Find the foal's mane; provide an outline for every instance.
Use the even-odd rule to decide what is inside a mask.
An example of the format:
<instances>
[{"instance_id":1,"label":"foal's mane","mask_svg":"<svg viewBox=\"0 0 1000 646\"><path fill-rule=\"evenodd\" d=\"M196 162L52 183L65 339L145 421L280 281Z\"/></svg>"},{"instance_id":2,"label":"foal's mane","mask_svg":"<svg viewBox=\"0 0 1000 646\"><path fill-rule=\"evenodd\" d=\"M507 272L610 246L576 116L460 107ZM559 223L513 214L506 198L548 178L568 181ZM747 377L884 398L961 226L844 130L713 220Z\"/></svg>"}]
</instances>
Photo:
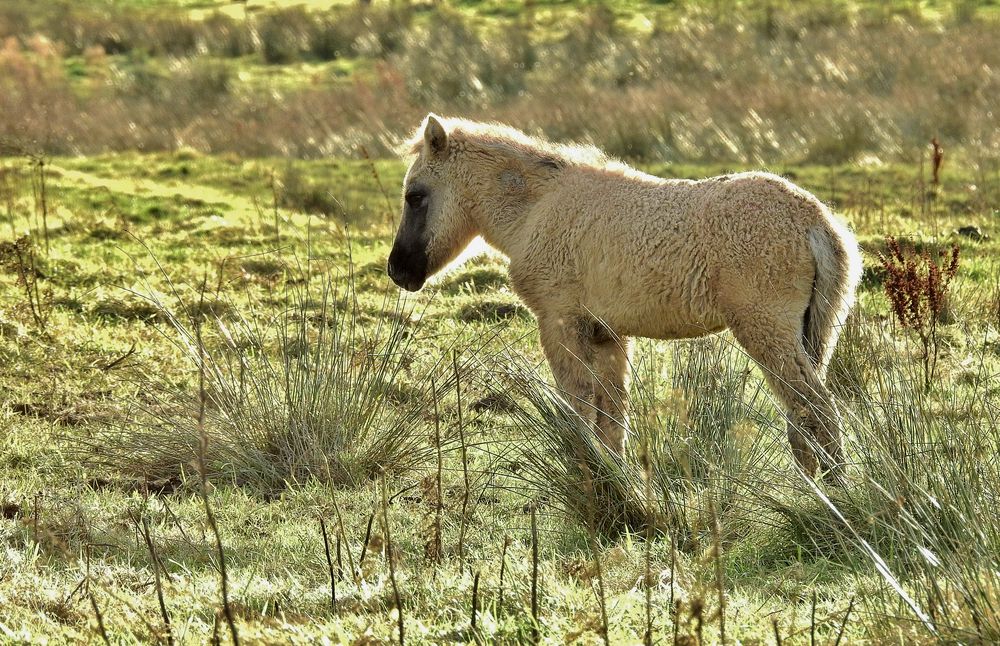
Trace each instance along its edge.
<instances>
[{"instance_id":1,"label":"foal's mane","mask_svg":"<svg viewBox=\"0 0 1000 646\"><path fill-rule=\"evenodd\" d=\"M573 166L605 167L614 161L594 146L577 144L570 145L554 143L538 137L534 137L508 125L494 122L480 122L454 117L437 117L450 137L454 137L468 148L511 154L530 159L543 166L558 168ZM405 142L402 149L405 155L418 155L423 145L423 124L413 136Z\"/></svg>"}]
</instances>

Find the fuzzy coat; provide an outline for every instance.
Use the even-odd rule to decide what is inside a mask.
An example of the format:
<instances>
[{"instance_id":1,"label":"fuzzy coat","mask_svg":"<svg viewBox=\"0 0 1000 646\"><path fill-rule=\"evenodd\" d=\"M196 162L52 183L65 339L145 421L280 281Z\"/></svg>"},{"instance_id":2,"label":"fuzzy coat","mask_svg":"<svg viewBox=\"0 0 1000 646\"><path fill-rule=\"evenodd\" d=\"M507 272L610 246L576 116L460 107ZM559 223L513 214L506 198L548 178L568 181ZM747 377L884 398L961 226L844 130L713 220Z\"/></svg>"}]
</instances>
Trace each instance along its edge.
<instances>
[{"instance_id":1,"label":"fuzzy coat","mask_svg":"<svg viewBox=\"0 0 1000 646\"><path fill-rule=\"evenodd\" d=\"M560 387L581 412L594 418L601 438L614 450L623 451L627 426L625 412L630 336L669 339L695 337L729 329L762 370L789 414L789 435L796 460L805 471L814 472L818 462L836 479L843 460L837 411L824 382L826 368L860 279L861 261L855 238L816 197L779 176L757 171L699 180L667 180L642 173L591 148L553 145L508 127L429 116L410 145L414 158L404 182L404 214L389 262L389 274L402 286L416 290L479 235L510 258L511 286L538 318L542 345Z\"/></svg>"}]
</instances>

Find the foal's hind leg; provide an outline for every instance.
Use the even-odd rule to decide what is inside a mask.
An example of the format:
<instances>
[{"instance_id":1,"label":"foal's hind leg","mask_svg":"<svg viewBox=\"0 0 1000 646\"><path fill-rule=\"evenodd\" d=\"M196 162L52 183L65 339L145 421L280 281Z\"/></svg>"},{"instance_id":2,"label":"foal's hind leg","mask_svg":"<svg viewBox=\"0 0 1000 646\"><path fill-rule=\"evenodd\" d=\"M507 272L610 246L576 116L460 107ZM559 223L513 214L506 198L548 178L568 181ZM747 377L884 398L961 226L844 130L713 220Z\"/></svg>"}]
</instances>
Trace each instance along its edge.
<instances>
[{"instance_id":1,"label":"foal's hind leg","mask_svg":"<svg viewBox=\"0 0 1000 646\"><path fill-rule=\"evenodd\" d=\"M815 474L817 466L816 452L819 458L819 464L827 474L827 478L835 482L840 480L843 464L840 436L840 420L831 394L822 382L811 359L803 346L799 326L793 321L785 321L760 306L746 306L730 319L730 327L738 341L761 367L772 390L786 407L789 419L788 432L794 458L802 470L811 475Z\"/></svg>"}]
</instances>

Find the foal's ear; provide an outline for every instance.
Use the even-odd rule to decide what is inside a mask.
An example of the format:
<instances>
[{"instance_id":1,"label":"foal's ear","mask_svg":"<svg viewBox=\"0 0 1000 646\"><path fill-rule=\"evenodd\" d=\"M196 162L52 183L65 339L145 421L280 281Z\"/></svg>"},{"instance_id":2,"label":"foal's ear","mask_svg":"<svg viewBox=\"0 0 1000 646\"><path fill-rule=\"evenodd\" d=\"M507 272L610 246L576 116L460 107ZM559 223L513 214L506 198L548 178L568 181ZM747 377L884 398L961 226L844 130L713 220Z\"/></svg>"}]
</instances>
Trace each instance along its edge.
<instances>
[{"instance_id":1,"label":"foal's ear","mask_svg":"<svg viewBox=\"0 0 1000 646\"><path fill-rule=\"evenodd\" d=\"M430 152L435 155L443 154L447 148L447 134L443 126L434 114L428 114L424 131L424 140Z\"/></svg>"}]
</instances>

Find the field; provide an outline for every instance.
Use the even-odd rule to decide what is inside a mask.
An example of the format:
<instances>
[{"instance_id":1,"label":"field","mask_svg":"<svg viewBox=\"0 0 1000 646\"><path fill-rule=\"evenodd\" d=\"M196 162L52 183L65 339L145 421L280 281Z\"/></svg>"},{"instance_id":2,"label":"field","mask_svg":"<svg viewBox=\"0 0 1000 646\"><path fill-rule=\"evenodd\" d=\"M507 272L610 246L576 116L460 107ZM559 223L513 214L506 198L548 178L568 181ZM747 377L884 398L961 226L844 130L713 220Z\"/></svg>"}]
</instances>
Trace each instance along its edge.
<instances>
[{"instance_id":1,"label":"field","mask_svg":"<svg viewBox=\"0 0 1000 646\"><path fill-rule=\"evenodd\" d=\"M54 4L0 3L0 324L0 643L396 643L993 643L1000 639L1000 157L997 5L990 3L613 3L457 3L451 6L180 2L72 3L76 32L65 31ZM640 343L634 363L632 437L625 461L610 460L558 397L538 346L536 322L509 288L504 259L479 245L419 294L402 294L385 275L405 165L394 149L428 110L504 120L556 138L590 140L654 175L696 178L748 168L768 168L811 190L851 224L866 256L859 302L834 357L829 379L846 422L849 484L837 489L803 478L791 466L783 421L757 369L726 334L697 341ZM937 182L929 143L936 135L946 148ZM947 261L956 245L959 265L950 282ZM318 38L341 33L347 48ZM902 242L896 262L888 236Z\"/></svg>"}]
</instances>

